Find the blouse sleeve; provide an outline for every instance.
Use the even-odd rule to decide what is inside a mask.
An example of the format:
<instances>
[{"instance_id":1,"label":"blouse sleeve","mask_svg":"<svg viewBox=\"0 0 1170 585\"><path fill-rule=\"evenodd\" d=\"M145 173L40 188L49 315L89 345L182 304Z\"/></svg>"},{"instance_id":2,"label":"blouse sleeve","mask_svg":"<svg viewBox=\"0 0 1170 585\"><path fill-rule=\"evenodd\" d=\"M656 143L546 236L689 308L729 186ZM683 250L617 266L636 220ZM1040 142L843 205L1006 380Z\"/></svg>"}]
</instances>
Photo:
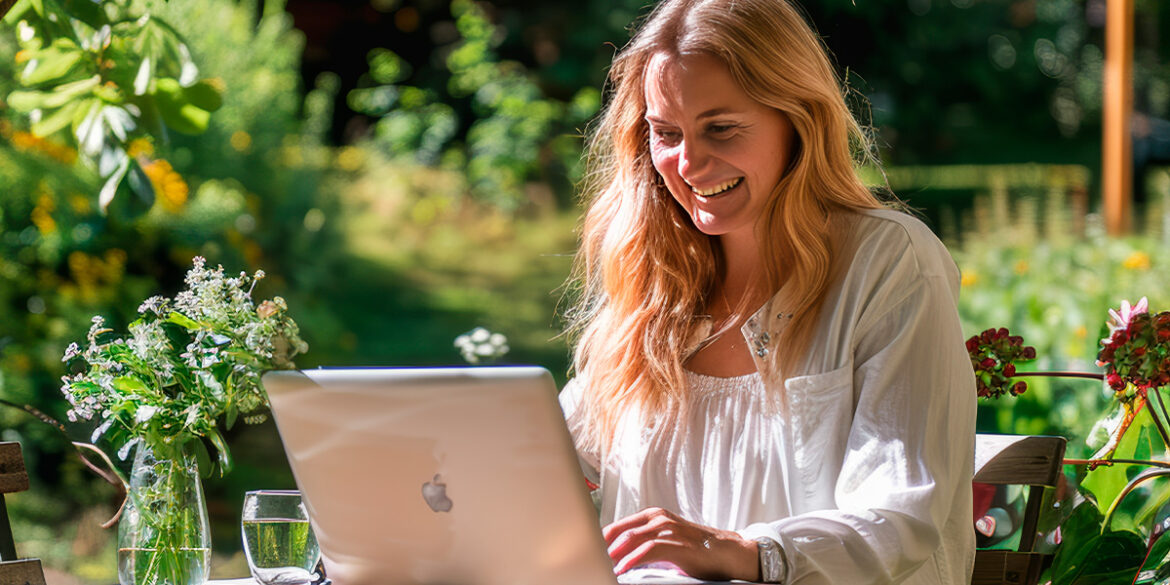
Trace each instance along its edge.
<instances>
[{"instance_id":1,"label":"blouse sleeve","mask_svg":"<svg viewBox=\"0 0 1170 585\"><path fill-rule=\"evenodd\" d=\"M842 467L834 487L835 509L818 510L772 522L753 524L740 532L747 538L770 537L782 544L788 565L788 584L871 584L900 582L928 562L934 562L940 583L950 582L942 575L955 574L955 563L969 563L968 558L950 558L942 547L943 535L969 535L970 542L947 543L950 550L974 550L971 503L976 397L973 378L957 314L957 274L948 256L949 270L917 271L916 278L887 283L886 301L864 311L854 338L853 364L854 410Z\"/></svg>"},{"instance_id":2,"label":"blouse sleeve","mask_svg":"<svg viewBox=\"0 0 1170 585\"><path fill-rule=\"evenodd\" d=\"M582 448L580 436L584 428L584 423L580 406L584 385L580 378L573 378L567 382L559 395L560 404L570 433L577 451L579 462L586 479L594 485L600 485L600 457L596 452Z\"/></svg>"}]
</instances>

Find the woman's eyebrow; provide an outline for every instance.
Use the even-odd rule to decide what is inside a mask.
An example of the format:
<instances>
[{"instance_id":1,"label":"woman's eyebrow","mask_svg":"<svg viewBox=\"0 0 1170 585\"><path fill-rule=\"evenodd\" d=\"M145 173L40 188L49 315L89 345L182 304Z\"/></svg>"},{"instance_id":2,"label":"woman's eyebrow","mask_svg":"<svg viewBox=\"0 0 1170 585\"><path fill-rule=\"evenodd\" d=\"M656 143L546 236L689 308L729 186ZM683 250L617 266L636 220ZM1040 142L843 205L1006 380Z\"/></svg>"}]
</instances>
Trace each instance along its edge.
<instances>
[{"instance_id":1,"label":"woman's eyebrow","mask_svg":"<svg viewBox=\"0 0 1170 585\"><path fill-rule=\"evenodd\" d=\"M696 119L701 119L715 117L723 115L740 113L739 111L732 108L724 107L717 107L705 111L698 115Z\"/></svg>"},{"instance_id":2,"label":"woman's eyebrow","mask_svg":"<svg viewBox=\"0 0 1170 585\"><path fill-rule=\"evenodd\" d=\"M722 107L707 110L701 113L695 119L700 120L727 115L732 115L742 113L732 108ZM648 114L643 118L649 122L662 125L668 125L672 123L652 114Z\"/></svg>"}]
</instances>

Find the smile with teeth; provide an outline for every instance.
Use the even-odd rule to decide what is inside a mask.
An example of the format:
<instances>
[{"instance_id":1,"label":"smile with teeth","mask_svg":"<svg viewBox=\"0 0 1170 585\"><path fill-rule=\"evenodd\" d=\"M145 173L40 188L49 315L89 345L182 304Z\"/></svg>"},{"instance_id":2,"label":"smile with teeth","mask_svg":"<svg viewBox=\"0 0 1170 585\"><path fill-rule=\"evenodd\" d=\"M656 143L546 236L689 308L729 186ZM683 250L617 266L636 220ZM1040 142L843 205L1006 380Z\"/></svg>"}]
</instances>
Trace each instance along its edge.
<instances>
[{"instance_id":1,"label":"smile with teeth","mask_svg":"<svg viewBox=\"0 0 1170 585\"><path fill-rule=\"evenodd\" d=\"M711 197L720 194L736 187L742 182L743 177L737 177L708 189L702 190L697 189L693 186L688 185L695 194L704 197Z\"/></svg>"}]
</instances>

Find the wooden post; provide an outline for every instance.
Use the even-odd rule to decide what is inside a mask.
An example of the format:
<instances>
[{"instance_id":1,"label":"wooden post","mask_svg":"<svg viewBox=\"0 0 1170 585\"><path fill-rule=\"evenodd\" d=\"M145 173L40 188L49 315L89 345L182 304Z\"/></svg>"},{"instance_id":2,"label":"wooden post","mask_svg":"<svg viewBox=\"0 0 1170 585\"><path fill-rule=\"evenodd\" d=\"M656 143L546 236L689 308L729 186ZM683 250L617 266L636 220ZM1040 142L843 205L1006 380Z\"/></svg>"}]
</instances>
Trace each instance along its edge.
<instances>
[{"instance_id":1,"label":"wooden post","mask_svg":"<svg viewBox=\"0 0 1170 585\"><path fill-rule=\"evenodd\" d=\"M26 491L29 487L29 480L23 459L20 444L13 442L0 443L0 585L45 585L42 567L38 559L17 559L6 507L3 501L4 494Z\"/></svg>"},{"instance_id":2,"label":"wooden post","mask_svg":"<svg viewBox=\"0 0 1170 585\"><path fill-rule=\"evenodd\" d=\"M1123 235L1130 229L1131 217L1133 175L1131 120L1133 103L1132 65L1133 61L1133 0L1107 0L1104 80L1102 186L1106 231L1113 236Z\"/></svg>"}]
</instances>

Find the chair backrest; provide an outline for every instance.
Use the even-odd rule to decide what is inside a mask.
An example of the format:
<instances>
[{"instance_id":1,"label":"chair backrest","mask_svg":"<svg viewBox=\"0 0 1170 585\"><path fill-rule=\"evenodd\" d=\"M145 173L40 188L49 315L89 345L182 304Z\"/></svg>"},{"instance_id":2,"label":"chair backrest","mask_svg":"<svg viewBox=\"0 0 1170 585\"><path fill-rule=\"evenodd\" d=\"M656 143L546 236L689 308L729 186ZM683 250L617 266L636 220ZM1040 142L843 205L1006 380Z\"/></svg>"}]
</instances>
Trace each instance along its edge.
<instances>
[{"instance_id":1,"label":"chair backrest","mask_svg":"<svg viewBox=\"0 0 1170 585\"><path fill-rule=\"evenodd\" d=\"M29 488L29 478L25 467L20 444L13 442L0 443L0 583L7 585L45 585L45 579L40 561L36 559L18 559L15 550L14 540L3 495L24 491Z\"/></svg>"},{"instance_id":2,"label":"chair backrest","mask_svg":"<svg viewBox=\"0 0 1170 585\"><path fill-rule=\"evenodd\" d=\"M995 485L1021 485L1030 487L1025 508L1018 551L996 550L977 550L972 585L1033 585L1038 582L1040 574L1046 565L1051 562L1051 555L1034 552L1044 487L1056 487L1061 475L1062 465L1067 439L1057 436L1038 436L978 434L976 441L974 482Z\"/></svg>"}]
</instances>

